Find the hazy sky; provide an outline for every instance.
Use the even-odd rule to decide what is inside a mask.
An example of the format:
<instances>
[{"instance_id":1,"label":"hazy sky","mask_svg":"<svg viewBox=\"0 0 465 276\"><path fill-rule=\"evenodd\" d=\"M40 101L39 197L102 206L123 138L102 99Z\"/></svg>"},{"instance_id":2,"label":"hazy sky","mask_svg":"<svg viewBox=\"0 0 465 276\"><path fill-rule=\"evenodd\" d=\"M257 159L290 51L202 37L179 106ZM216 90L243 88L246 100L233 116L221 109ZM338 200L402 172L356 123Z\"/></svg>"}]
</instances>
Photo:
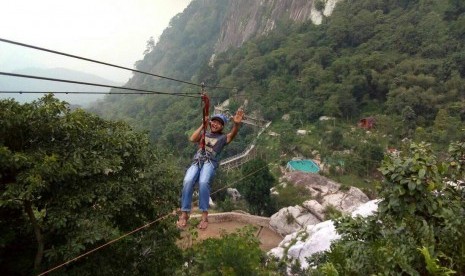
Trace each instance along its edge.
<instances>
[{"instance_id":1,"label":"hazy sky","mask_svg":"<svg viewBox=\"0 0 465 276\"><path fill-rule=\"evenodd\" d=\"M171 18L186 8L191 0L0 0L0 38L37 46L131 68L137 60L141 60L148 40L152 35L156 41L170 22ZM105 66L77 60L0 42L0 70L9 72L13 70L30 67L43 67L47 68L62 67L96 74L111 80L123 83L131 76L131 72L122 70L114 69Z\"/></svg>"}]
</instances>

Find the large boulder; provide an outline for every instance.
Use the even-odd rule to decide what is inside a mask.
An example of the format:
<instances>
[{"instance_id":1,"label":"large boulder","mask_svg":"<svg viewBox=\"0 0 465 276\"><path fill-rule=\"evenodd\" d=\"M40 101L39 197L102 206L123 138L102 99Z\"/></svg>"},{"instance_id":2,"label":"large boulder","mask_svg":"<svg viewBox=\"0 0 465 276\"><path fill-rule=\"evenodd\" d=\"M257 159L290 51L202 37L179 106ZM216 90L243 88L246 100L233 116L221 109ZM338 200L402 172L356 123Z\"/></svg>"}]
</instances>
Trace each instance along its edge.
<instances>
[{"instance_id":1,"label":"large boulder","mask_svg":"<svg viewBox=\"0 0 465 276\"><path fill-rule=\"evenodd\" d=\"M342 213L349 214L356 208L364 203L369 201L369 198L359 189L355 187L348 188L321 175L295 171L285 174L281 180L291 185L303 187L309 190L312 199L306 201L300 206L287 207L280 210L271 217L270 225L274 230L283 235L287 235L305 227L309 225L314 225L325 220L325 213L327 208L331 206Z\"/></svg>"},{"instance_id":2,"label":"large boulder","mask_svg":"<svg viewBox=\"0 0 465 276\"><path fill-rule=\"evenodd\" d=\"M310 191L312 197L318 197L337 192L342 185L318 174L308 173L297 171L293 171L288 173L283 176L281 180L296 186L304 187Z\"/></svg>"},{"instance_id":3,"label":"large boulder","mask_svg":"<svg viewBox=\"0 0 465 276\"><path fill-rule=\"evenodd\" d=\"M238 201L242 197L238 190L235 188L227 188L227 194L231 197L234 202Z\"/></svg>"},{"instance_id":4,"label":"large boulder","mask_svg":"<svg viewBox=\"0 0 465 276\"><path fill-rule=\"evenodd\" d=\"M335 229L333 221L329 220L313 225L309 225L305 228L299 231L286 236L280 244L275 248L272 249L267 253L280 259L284 258L294 260L298 260L302 268L306 269L308 265L305 258L310 256L315 253L325 251L329 249L332 241L340 238Z\"/></svg>"},{"instance_id":5,"label":"large boulder","mask_svg":"<svg viewBox=\"0 0 465 276\"><path fill-rule=\"evenodd\" d=\"M299 260L302 268L306 269L309 265L306 258L311 256L312 254L329 250L332 241L340 238L334 226L333 221L329 220L313 225L309 225L291 234L287 235L279 245L275 248L272 249L267 253L281 259ZM372 200L355 208L351 215L354 216L361 216L365 217L372 214L376 211L379 200Z\"/></svg>"},{"instance_id":6,"label":"large boulder","mask_svg":"<svg viewBox=\"0 0 465 276\"><path fill-rule=\"evenodd\" d=\"M273 215L270 220L270 226L277 231L280 235L286 235L294 232L300 229L306 225L319 223L321 220L315 216L302 206L291 206L289 207L283 208Z\"/></svg>"},{"instance_id":7,"label":"large boulder","mask_svg":"<svg viewBox=\"0 0 465 276\"><path fill-rule=\"evenodd\" d=\"M325 219L325 207L315 200L306 200L302 205L302 206L321 221L324 221Z\"/></svg>"},{"instance_id":8,"label":"large boulder","mask_svg":"<svg viewBox=\"0 0 465 276\"><path fill-rule=\"evenodd\" d=\"M322 197L321 204L326 207L330 205L334 207L343 213L350 213L362 204L369 201L369 197L359 189L355 187L350 187L349 190L340 190L334 193L325 195Z\"/></svg>"}]
</instances>

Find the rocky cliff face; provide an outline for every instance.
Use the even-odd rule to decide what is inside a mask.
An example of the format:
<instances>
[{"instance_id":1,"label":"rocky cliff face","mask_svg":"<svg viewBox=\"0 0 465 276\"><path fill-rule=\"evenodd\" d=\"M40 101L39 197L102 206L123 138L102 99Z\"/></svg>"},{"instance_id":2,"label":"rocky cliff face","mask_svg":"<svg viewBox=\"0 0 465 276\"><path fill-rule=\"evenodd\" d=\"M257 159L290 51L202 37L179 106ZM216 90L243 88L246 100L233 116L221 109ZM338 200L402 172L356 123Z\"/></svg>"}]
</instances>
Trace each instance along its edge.
<instances>
[{"instance_id":1,"label":"rocky cliff face","mask_svg":"<svg viewBox=\"0 0 465 276\"><path fill-rule=\"evenodd\" d=\"M136 68L142 71L151 72L183 79L190 79L204 62L209 59L212 61L217 53L223 52L232 47L239 47L248 40L267 34L277 26L278 22L288 20L298 22L304 22L310 20L315 24L320 24L324 16L329 16L338 2L343 0L204 0L193 0L184 11L173 18L169 26L163 33L156 45L152 45L142 60L136 63ZM145 88L154 87L153 78L149 76L136 74L128 81L128 86L132 86Z\"/></svg>"},{"instance_id":2,"label":"rocky cliff face","mask_svg":"<svg viewBox=\"0 0 465 276\"><path fill-rule=\"evenodd\" d=\"M282 235L286 235L292 233L309 225L313 225L326 220L326 209L331 206L343 214L347 214L352 212L361 205L369 201L368 196L363 193L360 189L353 187L344 189L340 184L318 174L312 174L296 171L285 174L281 179L291 185L303 187L309 191L312 199L307 200L301 205L287 207L280 210L271 217L270 225L274 230Z\"/></svg>"},{"instance_id":3,"label":"rocky cliff face","mask_svg":"<svg viewBox=\"0 0 465 276\"><path fill-rule=\"evenodd\" d=\"M335 6L340 0L262 0L260 1L240 0L229 1L226 15L222 25L220 34L217 42L215 46L215 53L222 52L231 47L238 47L251 38L266 34L274 28L279 20L290 20L300 22L310 20L315 24L320 24L324 16L329 16L332 12Z\"/></svg>"},{"instance_id":4,"label":"rocky cliff face","mask_svg":"<svg viewBox=\"0 0 465 276\"><path fill-rule=\"evenodd\" d=\"M335 228L333 220L327 220L316 224L310 224L305 226L299 230L287 235L279 245L268 252L268 254L281 259L290 260L290 263L295 263L297 259L301 268L306 269L311 265L308 261L308 258L312 255L316 253L330 250L331 243L335 240L339 239L340 237ZM367 217L377 211L379 200L371 200L357 207L351 214L352 217L360 216L363 217Z\"/></svg>"}]
</instances>

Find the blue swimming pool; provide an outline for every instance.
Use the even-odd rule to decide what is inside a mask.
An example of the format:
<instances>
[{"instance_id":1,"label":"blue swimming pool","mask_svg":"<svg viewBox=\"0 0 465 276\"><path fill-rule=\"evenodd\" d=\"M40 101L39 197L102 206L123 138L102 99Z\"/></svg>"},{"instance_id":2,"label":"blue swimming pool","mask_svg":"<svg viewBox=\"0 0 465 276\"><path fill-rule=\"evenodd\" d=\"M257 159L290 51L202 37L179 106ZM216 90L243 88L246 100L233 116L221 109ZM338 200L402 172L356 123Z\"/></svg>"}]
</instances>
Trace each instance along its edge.
<instances>
[{"instance_id":1,"label":"blue swimming pool","mask_svg":"<svg viewBox=\"0 0 465 276\"><path fill-rule=\"evenodd\" d=\"M318 173L320 169L318 165L312 160L292 160L287 163L288 168L292 170L297 170L305 172L314 173Z\"/></svg>"}]
</instances>

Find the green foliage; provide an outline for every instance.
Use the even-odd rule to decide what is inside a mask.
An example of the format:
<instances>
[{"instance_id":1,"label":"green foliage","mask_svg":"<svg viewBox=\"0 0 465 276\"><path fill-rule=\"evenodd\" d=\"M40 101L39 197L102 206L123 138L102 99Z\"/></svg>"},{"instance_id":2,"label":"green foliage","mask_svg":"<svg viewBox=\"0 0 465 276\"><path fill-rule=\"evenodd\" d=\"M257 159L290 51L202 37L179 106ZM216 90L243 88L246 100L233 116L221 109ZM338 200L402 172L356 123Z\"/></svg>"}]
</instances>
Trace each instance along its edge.
<instances>
[{"instance_id":1,"label":"green foliage","mask_svg":"<svg viewBox=\"0 0 465 276\"><path fill-rule=\"evenodd\" d=\"M267 163L259 158L248 162L242 168L243 179L238 184L238 189L243 196L247 201L249 206L249 210L252 214L261 215L270 215L274 213L274 209L271 201L270 190L274 185L275 181L269 170Z\"/></svg>"},{"instance_id":2,"label":"green foliage","mask_svg":"<svg viewBox=\"0 0 465 276\"><path fill-rule=\"evenodd\" d=\"M342 129L336 128L328 134L326 138L325 136L325 141L328 145L329 148L335 150L339 150L343 148L343 134L341 130Z\"/></svg>"},{"instance_id":3,"label":"green foliage","mask_svg":"<svg viewBox=\"0 0 465 276\"><path fill-rule=\"evenodd\" d=\"M229 212L234 210L237 209L234 202L233 201L230 197L226 197L223 201L218 202L218 209L222 211L223 212Z\"/></svg>"},{"instance_id":4,"label":"green foliage","mask_svg":"<svg viewBox=\"0 0 465 276\"><path fill-rule=\"evenodd\" d=\"M185 257L186 263L182 269L176 275L268 275L273 272L266 269L264 264L265 256L259 247L259 241L254 235L255 229L251 227L247 227L230 234L223 233L220 239L210 238L200 243L196 244L185 252Z\"/></svg>"},{"instance_id":5,"label":"green foliage","mask_svg":"<svg viewBox=\"0 0 465 276\"><path fill-rule=\"evenodd\" d=\"M459 131L456 127L460 125L460 119L453 117L449 115L449 111L446 109L440 109L435 117L434 124L432 128L432 134L433 138L436 142L440 144L444 144L448 143L452 140L458 139Z\"/></svg>"},{"instance_id":6,"label":"green foliage","mask_svg":"<svg viewBox=\"0 0 465 276\"><path fill-rule=\"evenodd\" d=\"M427 247L423 247L420 249L418 249L424 257L425 259L426 264L426 268L429 274L432 275L445 275L443 276L452 275L456 273L456 272L450 269L445 267L441 267L439 264L439 260L437 259L433 259Z\"/></svg>"},{"instance_id":7,"label":"green foliage","mask_svg":"<svg viewBox=\"0 0 465 276\"><path fill-rule=\"evenodd\" d=\"M323 11L325 7L325 1L321 0L317 0L316 2L315 0L315 9L318 11Z\"/></svg>"},{"instance_id":8,"label":"green foliage","mask_svg":"<svg viewBox=\"0 0 465 276\"><path fill-rule=\"evenodd\" d=\"M430 146L421 142L420 144L412 144L410 150L413 155L406 158L393 156L385 160L381 170L385 178L385 183L382 191L379 195L385 199L379 204L379 211L401 217L405 215L416 215L428 219L430 215L439 210L443 204L442 200L433 191L439 192L444 188L443 176L447 168L444 164L439 163L436 156L432 155Z\"/></svg>"},{"instance_id":9,"label":"green foliage","mask_svg":"<svg viewBox=\"0 0 465 276\"><path fill-rule=\"evenodd\" d=\"M324 210L325 218L328 219L334 220L342 216L342 212L338 210L338 209L331 205L327 205Z\"/></svg>"},{"instance_id":10,"label":"green foliage","mask_svg":"<svg viewBox=\"0 0 465 276\"><path fill-rule=\"evenodd\" d=\"M2 226L0 254L0 265L5 273L29 275L66 261L172 211L178 203L177 193L173 189L173 183L180 183L179 175L169 155L151 148L146 135L135 132L125 123L106 121L81 110L71 111L65 103L59 101L50 94L38 101L22 105L11 100L0 101L0 203L0 222ZM86 259L69 265L57 272L72 275L88 275L100 270L102 275L129 273L168 273L177 260L171 257L180 254L174 244L177 234L168 221L162 221L150 228L128 237L118 243L111 245L112 250L99 250ZM10 254L12 250L21 254Z\"/></svg>"},{"instance_id":11,"label":"green foliage","mask_svg":"<svg viewBox=\"0 0 465 276\"><path fill-rule=\"evenodd\" d=\"M336 228L342 238L331 246L331 251L310 259L318 268L319 274L330 264L340 275L385 275L404 274L415 275L449 275L455 272L462 275L465 271L465 243L463 239L465 235L462 219L465 213L464 190L451 185L446 185L447 181L455 182L464 177L463 163L464 143L454 143L450 146L448 158L441 161L433 154L429 145L422 143L411 145L409 151L400 156L387 156L381 168L384 177L383 187L380 192L381 201L376 214L365 218L356 218L344 217L336 221Z\"/></svg>"},{"instance_id":12,"label":"green foliage","mask_svg":"<svg viewBox=\"0 0 465 276\"><path fill-rule=\"evenodd\" d=\"M290 206L301 205L304 201L308 200L311 196L310 192L305 187L290 185L292 184L287 184L284 188L280 185L276 186L275 189L278 195L272 195L272 200L275 205L275 209L278 210Z\"/></svg>"}]
</instances>

